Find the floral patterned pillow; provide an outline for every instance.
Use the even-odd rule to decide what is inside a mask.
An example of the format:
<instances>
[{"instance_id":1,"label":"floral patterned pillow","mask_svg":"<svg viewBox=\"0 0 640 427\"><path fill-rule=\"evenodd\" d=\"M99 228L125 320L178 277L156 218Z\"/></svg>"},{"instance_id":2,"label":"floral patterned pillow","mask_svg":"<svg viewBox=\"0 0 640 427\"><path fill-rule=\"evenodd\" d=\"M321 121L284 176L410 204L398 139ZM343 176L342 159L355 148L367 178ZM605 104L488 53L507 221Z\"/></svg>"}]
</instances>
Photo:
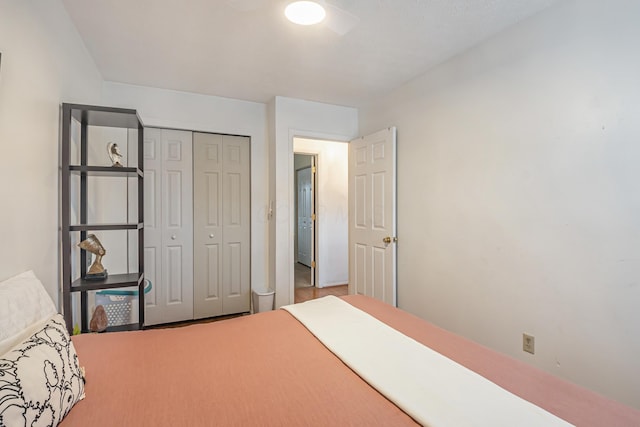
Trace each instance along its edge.
<instances>
[{"instance_id":1,"label":"floral patterned pillow","mask_svg":"<svg viewBox=\"0 0 640 427\"><path fill-rule=\"evenodd\" d=\"M0 356L0 426L56 426L71 409L75 403L84 398L84 380L75 349L66 329L65 323L61 315L55 314L44 327L5 354Z\"/></svg>"}]
</instances>

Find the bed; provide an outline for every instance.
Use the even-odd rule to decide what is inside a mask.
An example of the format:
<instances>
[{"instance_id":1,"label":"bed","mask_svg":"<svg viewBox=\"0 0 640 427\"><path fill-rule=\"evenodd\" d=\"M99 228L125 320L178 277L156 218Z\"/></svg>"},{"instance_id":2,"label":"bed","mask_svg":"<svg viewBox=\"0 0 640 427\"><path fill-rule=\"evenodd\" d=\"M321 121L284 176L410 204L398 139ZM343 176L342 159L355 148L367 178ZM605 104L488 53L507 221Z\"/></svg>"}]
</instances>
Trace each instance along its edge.
<instances>
[{"instance_id":1,"label":"bed","mask_svg":"<svg viewBox=\"0 0 640 427\"><path fill-rule=\"evenodd\" d=\"M288 426L341 426L345 425L380 426L417 425L416 421L365 381L330 351L288 311L276 310L217 322L174 328L74 336L72 340L80 363L85 369L84 399L77 402L62 421L60 426L231 426L235 425ZM341 298L349 305L365 312L394 329L477 373L506 390L572 424L580 426L640 426L640 411L610 400L453 334L400 310L368 297L353 295Z\"/></svg>"}]
</instances>

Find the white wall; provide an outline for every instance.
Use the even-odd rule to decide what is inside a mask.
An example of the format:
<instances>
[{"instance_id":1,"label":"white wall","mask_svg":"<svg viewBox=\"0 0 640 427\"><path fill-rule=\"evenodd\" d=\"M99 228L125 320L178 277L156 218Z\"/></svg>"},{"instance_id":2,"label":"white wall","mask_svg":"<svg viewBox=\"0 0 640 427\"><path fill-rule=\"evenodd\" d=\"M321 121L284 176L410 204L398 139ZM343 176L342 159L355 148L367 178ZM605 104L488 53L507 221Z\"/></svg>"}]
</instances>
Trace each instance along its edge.
<instances>
[{"instance_id":1,"label":"white wall","mask_svg":"<svg viewBox=\"0 0 640 427\"><path fill-rule=\"evenodd\" d=\"M361 111L360 120L362 134L390 125L398 126L398 291L400 307L477 341L640 409L640 377L637 373L640 354L640 156L640 58L638 54L640 3L632 0L598 1L573 0L562 3L454 59ZM536 355L521 352L522 332L536 336Z\"/></svg>"},{"instance_id":2,"label":"white wall","mask_svg":"<svg viewBox=\"0 0 640 427\"><path fill-rule=\"evenodd\" d=\"M0 145L3 155L0 191L2 206L0 217L0 280L30 269L42 280L54 301L58 302L59 270L58 251L59 247L58 186L59 146L59 109L62 102L99 103L102 78L62 5L58 0L10 0L0 2L0 51L2 55L0 74Z\"/></svg>"},{"instance_id":3,"label":"white wall","mask_svg":"<svg viewBox=\"0 0 640 427\"><path fill-rule=\"evenodd\" d=\"M265 290L268 286L268 251L269 247L267 218L268 200L268 181L267 106L264 104L190 93L109 82L103 82L103 101L105 105L132 108L137 110L145 126L158 127L247 136L251 138L251 281L252 289Z\"/></svg>"},{"instance_id":4,"label":"white wall","mask_svg":"<svg viewBox=\"0 0 640 427\"><path fill-rule=\"evenodd\" d=\"M276 184L270 195L274 202L274 223L272 227L275 241L275 254L273 261L275 276L272 285L276 292L276 307L293 303L294 295L293 262L294 262L293 246L294 226L293 185L294 181L293 168L293 140L294 136L339 141L347 141L357 136L358 124L357 110L353 108L326 104L282 97L276 97L269 108L273 110L272 134L273 167L270 171L270 180Z\"/></svg>"},{"instance_id":5,"label":"white wall","mask_svg":"<svg viewBox=\"0 0 640 427\"><path fill-rule=\"evenodd\" d=\"M293 138L293 148L295 153L318 154L316 199L318 251L317 255L318 281L317 286L322 287L347 284L348 278L348 144L343 142L321 141L303 138Z\"/></svg>"}]
</instances>

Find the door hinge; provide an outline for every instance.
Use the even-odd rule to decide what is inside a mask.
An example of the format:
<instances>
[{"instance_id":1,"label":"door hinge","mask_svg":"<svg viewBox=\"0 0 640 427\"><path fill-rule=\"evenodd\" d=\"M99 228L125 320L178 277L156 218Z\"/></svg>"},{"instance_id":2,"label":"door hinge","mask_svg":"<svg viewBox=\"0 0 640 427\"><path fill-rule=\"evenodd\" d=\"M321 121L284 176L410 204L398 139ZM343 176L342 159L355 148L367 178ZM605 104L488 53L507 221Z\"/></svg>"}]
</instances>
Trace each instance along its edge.
<instances>
[{"instance_id":1,"label":"door hinge","mask_svg":"<svg viewBox=\"0 0 640 427\"><path fill-rule=\"evenodd\" d=\"M313 261L311 263L312 268L316 268L316 263L317 262Z\"/></svg>"},{"instance_id":2,"label":"door hinge","mask_svg":"<svg viewBox=\"0 0 640 427\"><path fill-rule=\"evenodd\" d=\"M317 166L313 166L312 169L312 173L316 174L315 173L317 172L316 167Z\"/></svg>"},{"instance_id":3,"label":"door hinge","mask_svg":"<svg viewBox=\"0 0 640 427\"><path fill-rule=\"evenodd\" d=\"M312 221L316 221L316 215L315 213L311 215L311 219Z\"/></svg>"}]
</instances>

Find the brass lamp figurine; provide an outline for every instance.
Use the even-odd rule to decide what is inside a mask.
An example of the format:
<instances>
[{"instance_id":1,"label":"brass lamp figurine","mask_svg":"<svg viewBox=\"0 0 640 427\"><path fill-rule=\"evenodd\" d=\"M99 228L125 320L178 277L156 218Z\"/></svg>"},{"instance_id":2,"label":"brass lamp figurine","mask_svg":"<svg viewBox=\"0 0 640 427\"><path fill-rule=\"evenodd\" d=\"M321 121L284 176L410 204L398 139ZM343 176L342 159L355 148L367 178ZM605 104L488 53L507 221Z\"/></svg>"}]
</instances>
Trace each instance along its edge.
<instances>
[{"instance_id":1,"label":"brass lamp figurine","mask_svg":"<svg viewBox=\"0 0 640 427\"><path fill-rule=\"evenodd\" d=\"M95 260L90 267L84 279L87 280L99 280L106 279L108 274L106 270L101 263L102 257L106 254L106 250L98 239L94 234L89 234L86 239L78 244L80 248L90 253L95 255Z\"/></svg>"}]
</instances>

